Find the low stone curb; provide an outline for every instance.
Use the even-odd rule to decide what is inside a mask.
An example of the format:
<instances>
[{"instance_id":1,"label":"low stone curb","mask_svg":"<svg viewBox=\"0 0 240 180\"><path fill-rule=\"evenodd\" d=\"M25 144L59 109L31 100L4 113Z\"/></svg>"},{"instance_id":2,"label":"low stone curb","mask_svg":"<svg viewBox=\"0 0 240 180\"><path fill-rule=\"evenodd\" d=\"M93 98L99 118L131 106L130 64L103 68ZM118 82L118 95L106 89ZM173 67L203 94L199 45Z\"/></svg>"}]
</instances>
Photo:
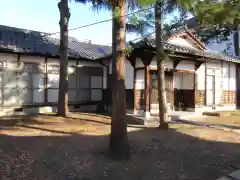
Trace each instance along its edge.
<instances>
[{"instance_id":1,"label":"low stone curb","mask_svg":"<svg viewBox=\"0 0 240 180\"><path fill-rule=\"evenodd\" d=\"M212 111L214 112L202 112L202 116L211 116L220 117L220 113L216 112Z\"/></svg>"}]
</instances>

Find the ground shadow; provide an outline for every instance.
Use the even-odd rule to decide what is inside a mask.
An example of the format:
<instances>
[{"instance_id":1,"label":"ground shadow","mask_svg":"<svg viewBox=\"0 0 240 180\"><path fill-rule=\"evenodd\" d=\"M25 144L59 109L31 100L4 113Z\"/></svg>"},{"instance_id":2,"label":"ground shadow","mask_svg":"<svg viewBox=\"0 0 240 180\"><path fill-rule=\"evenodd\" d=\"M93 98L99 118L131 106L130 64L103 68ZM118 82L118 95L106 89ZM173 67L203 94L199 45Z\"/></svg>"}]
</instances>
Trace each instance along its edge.
<instances>
[{"instance_id":1,"label":"ground shadow","mask_svg":"<svg viewBox=\"0 0 240 180\"><path fill-rule=\"evenodd\" d=\"M222 124L215 123L203 122L198 122L187 120L176 120L172 122L175 123L181 123L190 124L198 126L204 126L214 128L223 128L236 129L240 129L240 125L236 125Z\"/></svg>"},{"instance_id":2,"label":"ground shadow","mask_svg":"<svg viewBox=\"0 0 240 180\"><path fill-rule=\"evenodd\" d=\"M0 134L0 179L8 178L13 179L56 179L111 180L152 180L157 179L170 180L181 179L198 180L202 179L213 180L234 170L240 163L240 144L206 140L191 136L178 132L174 129L169 129L169 131L160 131L155 128L150 128L146 129L137 129L128 133L132 151L131 161L115 162L110 159L105 157L101 152L105 151L108 145L108 136L101 136L87 135L83 133L61 134L57 134L46 136L13 136Z\"/></svg>"}]
</instances>

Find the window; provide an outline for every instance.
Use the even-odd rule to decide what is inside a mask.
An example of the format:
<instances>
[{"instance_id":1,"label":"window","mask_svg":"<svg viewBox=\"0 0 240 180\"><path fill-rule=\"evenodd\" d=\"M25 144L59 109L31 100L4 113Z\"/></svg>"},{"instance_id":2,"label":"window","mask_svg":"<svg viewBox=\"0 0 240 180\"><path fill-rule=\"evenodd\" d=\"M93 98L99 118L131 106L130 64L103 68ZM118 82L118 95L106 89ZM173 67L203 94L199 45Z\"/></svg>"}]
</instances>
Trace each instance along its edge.
<instances>
[{"instance_id":1,"label":"window","mask_svg":"<svg viewBox=\"0 0 240 180\"><path fill-rule=\"evenodd\" d=\"M48 102L57 102L58 100L59 81L59 66L49 66L47 67L48 75L47 73L48 81L47 87L48 89Z\"/></svg>"},{"instance_id":2,"label":"window","mask_svg":"<svg viewBox=\"0 0 240 180\"><path fill-rule=\"evenodd\" d=\"M73 73L69 75L68 78L68 101L71 102L75 102L77 101L76 97L77 93L77 77L75 73ZM75 68L73 67L71 67L72 71L75 72Z\"/></svg>"},{"instance_id":3,"label":"window","mask_svg":"<svg viewBox=\"0 0 240 180\"><path fill-rule=\"evenodd\" d=\"M1 90L2 96L2 100L1 104L9 106L13 105L18 104L18 100L19 98L17 92L17 76L18 74L16 70L17 68L17 63L15 62L8 62L7 65L2 68L1 76L2 80L2 85L1 83L2 88L2 92Z\"/></svg>"},{"instance_id":4,"label":"window","mask_svg":"<svg viewBox=\"0 0 240 180\"><path fill-rule=\"evenodd\" d=\"M17 80L17 85L19 100L18 104L28 104L43 103L44 101L44 73L41 69L38 64L30 63L24 63L24 68L18 73Z\"/></svg>"},{"instance_id":5,"label":"window","mask_svg":"<svg viewBox=\"0 0 240 180\"><path fill-rule=\"evenodd\" d=\"M102 100L103 77L102 76L103 71L102 68L88 67L82 67L84 68L79 68L77 71L77 101L83 102L84 101L97 101Z\"/></svg>"}]
</instances>

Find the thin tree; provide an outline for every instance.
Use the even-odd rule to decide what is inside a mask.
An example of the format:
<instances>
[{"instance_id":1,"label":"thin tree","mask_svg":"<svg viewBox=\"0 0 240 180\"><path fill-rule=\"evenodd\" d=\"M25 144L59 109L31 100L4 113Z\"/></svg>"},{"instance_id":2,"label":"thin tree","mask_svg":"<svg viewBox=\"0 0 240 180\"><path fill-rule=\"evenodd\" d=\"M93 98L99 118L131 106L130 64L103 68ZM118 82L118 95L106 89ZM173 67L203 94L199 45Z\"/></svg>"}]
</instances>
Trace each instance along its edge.
<instances>
[{"instance_id":1,"label":"thin tree","mask_svg":"<svg viewBox=\"0 0 240 180\"><path fill-rule=\"evenodd\" d=\"M68 25L70 16L68 4L68 0L62 0L58 3L58 7L60 12L60 23L59 21L60 29L60 75L59 86L58 105L58 115L64 117L67 115L68 111Z\"/></svg>"},{"instance_id":2,"label":"thin tree","mask_svg":"<svg viewBox=\"0 0 240 180\"><path fill-rule=\"evenodd\" d=\"M104 9L111 10L113 19L112 24L112 83L112 104L111 131L109 141L109 150L110 154L113 158L118 160L129 159L131 153L129 143L128 144L127 125L125 120L126 110L126 103L125 80L125 62L126 52L125 54L126 46L126 3L128 3L128 9L133 9L138 6L136 1L130 1L126 2L126 0L122 0L118 1L106 1L96 4L95 10ZM144 1L141 2L144 4Z\"/></svg>"},{"instance_id":3,"label":"thin tree","mask_svg":"<svg viewBox=\"0 0 240 180\"><path fill-rule=\"evenodd\" d=\"M161 11L162 9L162 3L160 2L156 4L155 9L155 22L156 50L157 71L158 87L158 91L159 111L159 117L160 121L159 126L160 129L168 129L167 118L167 104L166 100L165 81L164 68L162 64L165 57L164 49L162 40L161 29L162 21L161 23L162 17Z\"/></svg>"},{"instance_id":4,"label":"thin tree","mask_svg":"<svg viewBox=\"0 0 240 180\"><path fill-rule=\"evenodd\" d=\"M125 78L125 50L126 44L125 40L126 22L126 0L120 0L122 1L113 5L113 9L112 40L112 50L114 55L112 61L112 74L113 78L112 85L113 83L112 90L112 112L111 131L109 145L109 149L112 156L117 159L130 159L130 148L128 142L127 130L127 126L125 120L126 109ZM115 15L120 11L120 17Z\"/></svg>"},{"instance_id":5,"label":"thin tree","mask_svg":"<svg viewBox=\"0 0 240 180\"><path fill-rule=\"evenodd\" d=\"M125 56L126 42L125 38L126 30L126 0L121 0L117 1L97 1L99 2L91 1L94 5L94 10L104 9L111 10L113 19L112 24L112 85L112 104L111 131L109 141L109 150L110 154L113 158L117 160L121 160L125 159L126 160L130 158L130 149L128 141L127 130L127 125L125 121L126 109L125 79ZM135 6L134 1L131 2L131 7ZM84 2L86 1L76 0L79 2Z\"/></svg>"}]
</instances>

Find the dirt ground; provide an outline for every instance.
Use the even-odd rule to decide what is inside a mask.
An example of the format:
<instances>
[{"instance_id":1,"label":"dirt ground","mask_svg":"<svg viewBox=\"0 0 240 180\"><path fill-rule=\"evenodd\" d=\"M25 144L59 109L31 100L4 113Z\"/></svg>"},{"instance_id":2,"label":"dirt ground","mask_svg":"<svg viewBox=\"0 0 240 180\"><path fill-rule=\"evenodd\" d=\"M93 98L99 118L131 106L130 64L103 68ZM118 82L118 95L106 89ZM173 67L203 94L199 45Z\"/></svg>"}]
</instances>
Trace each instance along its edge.
<instances>
[{"instance_id":1,"label":"dirt ground","mask_svg":"<svg viewBox=\"0 0 240 180\"><path fill-rule=\"evenodd\" d=\"M240 133L240 111L238 110L234 111L223 111L215 112L219 114L219 116L208 116L194 117L193 121L194 120L198 122L203 122L210 123L214 125L219 125L223 127L237 131Z\"/></svg>"},{"instance_id":2,"label":"dirt ground","mask_svg":"<svg viewBox=\"0 0 240 180\"><path fill-rule=\"evenodd\" d=\"M240 167L240 135L233 132L227 132L222 130L192 125L182 124L171 124L169 131L160 131L155 128L140 128L128 127L129 140L132 150L132 158L128 161L123 161L119 162L113 161L104 155L108 145L108 135L110 131L110 118L106 116L87 114L74 114L69 118L60 118L48 115L41 115L34 117L28 117L2 118L0 121L0 180L41 180L137 180L214 180Z\"/></svg>"}]
</instances>

